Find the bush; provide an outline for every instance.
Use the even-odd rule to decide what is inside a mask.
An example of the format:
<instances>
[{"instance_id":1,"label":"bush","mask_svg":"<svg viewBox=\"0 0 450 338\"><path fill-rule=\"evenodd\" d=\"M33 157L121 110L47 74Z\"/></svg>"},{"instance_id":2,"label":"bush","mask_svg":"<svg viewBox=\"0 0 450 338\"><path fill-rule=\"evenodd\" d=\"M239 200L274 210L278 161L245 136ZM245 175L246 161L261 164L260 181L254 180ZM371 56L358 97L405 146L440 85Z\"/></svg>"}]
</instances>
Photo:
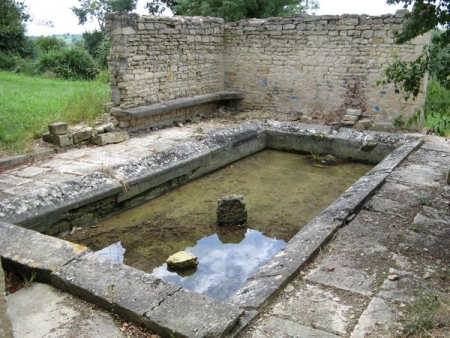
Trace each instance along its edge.
<instances>
[{"instance_id":1,"label":"bush","mask_svg":"<svg viewBox=\"0 0 450 338\"><path fill-rule=\"evenodd\" d=\"M442 86L435 78L431 78L427 87L427 96L424 111L425 122L432 132L441 136L446 136L450 131L450 91Z\"/></svg>"},{"instance_id":2,"label":"bush","mask_svg":"<svg viewBox=\"0 0 450 338\"><path fill-rule=\"evenodd\" d=\"M107 68L107 58L109 54L110 50L110 44L109 39L105 37L98 47L97 50L96 54L96 58L98 63L101 68Z\"/></svg>"},{"instance_id":3,"label":"bush","mask_svg":"<svg viewBox=\"0 0 450 338\"><path fill-rule=\"evenodd\" d=\"M35 39L35 43L39 48L41 52L48 52L54 49L60 49L60 42L57 38L49 36L40 36L42 37L38 37Z\"/></svg>"},{"instance_id":4,"label":"bush","mask_svg":"<svg viewBox=\"0 0 450 338\"><path fill-rule=\"evenodd\" d=\"M19 54L13 53L8 53L0 52L0 69L5 70L12 71L16 73L21 73L29 75L38 75L38 68L36 63L37 62L30 58L22 58Z\"/></svg>"},{"instance_id":5,"label":"bush","mask_svg":"<svg viewBox=\"0 0 450 338\"><path fill-rule=\"evenodd\" d=\"M0 69L7 70L13 70L17 62L20 57L18 54L5 52L0 51Z\"/></svg>"},{"instance_id":6,"label":"bush","mask_svg":"<svg viewBox=\"0 0 450 338\"><path fill-rule=\"evenodd\" d=\"M86 80L95 78L98 73L98 70L95 62L86 50L78 48L66 48L59 50L51 50L41 55L39 62L39 73L49 72L53 72L59 77L67 79L82 79Z\"/></svg>"}]
</instances>

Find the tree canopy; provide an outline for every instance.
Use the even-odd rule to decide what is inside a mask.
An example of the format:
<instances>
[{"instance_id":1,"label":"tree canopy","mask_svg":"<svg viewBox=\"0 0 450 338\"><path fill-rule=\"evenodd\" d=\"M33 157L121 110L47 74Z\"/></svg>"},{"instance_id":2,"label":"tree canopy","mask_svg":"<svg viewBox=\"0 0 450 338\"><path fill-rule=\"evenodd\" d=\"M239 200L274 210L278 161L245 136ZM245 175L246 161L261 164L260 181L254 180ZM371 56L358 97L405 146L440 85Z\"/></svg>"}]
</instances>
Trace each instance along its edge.
<instances>
[{"instance_id":1,"label":"tree canopy","mask_svg":"<svg viewBox=\"0 0 450 338\"><path fill-rule=\"evenodd\" d=\"M448 53L450 44L450 16L449 12L450 6L450 0L387 0L387 4L399 4L403 3L405 8L413 6L411 11L405 17L406 21L403 30L398 33L396 41L400 43L406 42L431 30L436 29L440 31L434 33L431 45L426 46L420 56L415 60L407 62L397 58L386 69L386 78L384 82L390 83L394 83L397 92L402 91L407 93L407 98L412 94L414 98L419 94L421 81L426 72L431 72L436 78L445 88L450 89L450 54Z\"/></svg>"},{"instance_id":2,"label":"tree canopy","mask_svg":"<svg viewBox=\"0 0 450 338\"><path fill-rule=\"evenodd\" d=\"M314 0L227 0L223 1L215 0L160 0L147 2L147 7L152 14L160 13L166 8L170 8L175 15L197 16L210 16L223 18L226 21L235 21L247 18L264 18L278 16L286 16L300 13L308 9L314 9L318 8L318 2Z\"/></svg>"},{"instance_id":3,"label":"tree canopy","mask_svg":"<svg viewBox=\"0 0 450 338\"><path fill-rule=\"evenodd\" d=\"M0 0L0 51L4 52L21 53L26 43L25 31L25 27L24 23L30 18L26 7L22 1L8 0Z\"/></svg>"},{"instance_id":4,"label":"tree canopy","mask_svg":"<svg viewBox=\"0 0 450 338\"><path fill-rule=\"evenodd\" d=\"M101 31L104 32L105 28L105 14L108 12L131 12L136 8L137 0L78 0L80 6L71 8L73 13L78 17L79 22L80 26L87 22L88 19L95 19L98 23Z\"/></svg>"}]
</instances>

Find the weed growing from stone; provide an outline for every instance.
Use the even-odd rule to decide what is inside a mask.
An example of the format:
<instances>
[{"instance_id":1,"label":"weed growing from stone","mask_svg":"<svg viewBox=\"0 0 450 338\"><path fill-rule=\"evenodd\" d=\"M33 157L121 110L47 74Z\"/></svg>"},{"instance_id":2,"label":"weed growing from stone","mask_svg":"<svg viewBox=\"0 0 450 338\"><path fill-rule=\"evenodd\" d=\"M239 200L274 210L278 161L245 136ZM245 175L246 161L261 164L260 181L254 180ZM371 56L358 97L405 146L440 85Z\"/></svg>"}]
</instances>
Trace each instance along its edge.
<instances>
[{"instance_id":1,"label":"weed growing from stone","mask_svg":"<svg viewBox=\"0 0 450 338\"><path fill-rule=\"evenodd\" d=\"M420 224L413 223L411 226L411 230L417 233L419 233L421 231L421 227Z\"/></svg>"},{"instance_id":2,"label":"weed growing from stone","mask_svg":"<svg viewBox=\"0 0 450 338\"><path fill-rule=\"evenodd\" d=\"M446 334L450 332L450 300L449 296L440 294L436 295L423 296L408 307L408 312L409 319L404 328L404 333L409 337L442 337L447 336Z\"/></svg>"},{"instance_id":3,"label":"weed growing from stone","mask_svg":"<svg viewBox=\"0 0 450 338\"><path fill-rule=\"evenodd\" d=\"M420 197L419 198L419 205L426 206L432 206L432 200L427 197L422 196Z\"/></svg>"},{"instance_id":4,"label":"weed growing from stone","mask_svg":"<svg viewBox=\"0 0 450 338\"><path fill-rule=\"evenodd\" d=\"M27 288L31 286L35 280L36 278L36 273L37 272L33 271L30 276L31 277L23 276L24 282L24 288Z\"/></svg>"}]
</instances>

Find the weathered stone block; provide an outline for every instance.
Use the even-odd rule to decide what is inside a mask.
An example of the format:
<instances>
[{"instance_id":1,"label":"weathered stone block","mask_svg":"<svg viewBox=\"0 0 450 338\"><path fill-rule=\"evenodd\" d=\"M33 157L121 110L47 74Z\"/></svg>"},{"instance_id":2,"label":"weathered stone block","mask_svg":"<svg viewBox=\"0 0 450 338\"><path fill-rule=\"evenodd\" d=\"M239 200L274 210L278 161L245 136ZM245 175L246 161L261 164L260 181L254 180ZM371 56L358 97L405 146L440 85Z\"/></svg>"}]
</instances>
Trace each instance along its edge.
<instances>
[{"instance_id":1,"label":"weathered stone block","mask_svg":"<svg viewBox=\"0 0 450 338\"><path fill-rule=\"evenodd\" d=\"M245 223L247 220L247 215L246 204L244 200L242 195L229 195L231 196L226 196L219 199L217 209L217 225L239 225Z\"/></svg>"},{"instance_id":2,"label":"weathered stone block","mask_svg":"<svg viewBox=\"0 0 450 338\"><path fill-rule=\"evenodd\" d=\"M64 147L73 145L73 139L72 134L67 134L63 135L54 135L54 144L60 147Z\"/></svg>"},{"instance_id":3,"label":"weathered stone block","mask_svg":"<svg viewBox=\"0 0 450 338\"><path fill-rule=\"evenodd\" d=\"M55 123L49 124L48 126L50 134L55 135L63 135L68 133L68 124L63 122L57 122Z\"/></svg>"},{"instance_id":4,"label":"weathered stone block","mask_svg":"<svg viewBox=\"0 0 450 338\"><path fill-rule=\"evenodd\" d=\"M184 251L180 251L168 257L166 261L168 267L177 270L185 270L189 269L196 268L198 264L198 260L196 256L189 252Z\"/></svg>"},{"instance_id":5,"label":"weathered stone block","mask_svg":"<svg viewBox=\"0 0 450 338\"><path fill-rule=\"evenodd\" d=\"M357 121L354 126L356 129L363 130L367 130L371 129L373 122L371 119L362 119L358 121Z\"/></svg>"},{"instance_id":6,"label":"weathered stone block","mask_svg":"<svg viewBox=\"0 0 450 338\"><path fill-rule=\"evenodd\" d=\"M123 131L119 131L117 132L112 132L100 134L92 138L92 143L96 144L97 145L103 146L107 144L115 143L119 143L129 139L129 136L127 132Z\"/></svg>"},{"instance_id":7,"label":"weathered stone block","mask_svg":"<svg viewBox=\"0 0 450 338\"><path fill-rule=\"evenodd\" d=\"M351 115L344 115L342 119L342 122L344 123L351 122L349 123L353 124L357 121L359 120L359 116Z\"/></svg>"},{"instance_id":8,"label":"weathered stone block","mask_svg":"<svg viewBox=\"0 0 450 338\"><path fill-rule=\"evenodd\" d=\"M347 109L346 114L346 115L361 116L363 115L362 111L359 109Z\"/></svg>"},{"instance_id":9,"label":"weathered stone block","mask_svg":"<svg viewBox=\"0 0 450 338\"><path fill-rule=\"evenodd\" d=\"M72 133L73 139L73 143L76 144L86 141L88 141L91 137L91 130L83 130L79 131L76 131Z\"/></svg>"}]
</instances>

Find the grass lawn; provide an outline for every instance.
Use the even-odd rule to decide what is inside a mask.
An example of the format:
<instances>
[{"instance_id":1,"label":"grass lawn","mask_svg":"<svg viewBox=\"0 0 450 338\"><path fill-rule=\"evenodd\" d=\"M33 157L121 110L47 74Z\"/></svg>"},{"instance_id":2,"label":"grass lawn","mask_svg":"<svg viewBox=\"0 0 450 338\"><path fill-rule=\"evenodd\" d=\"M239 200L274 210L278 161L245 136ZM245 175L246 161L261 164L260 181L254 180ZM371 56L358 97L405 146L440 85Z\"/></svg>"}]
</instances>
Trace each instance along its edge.
<instances>
[{"instance_id":1,"label":"grass lawn","mask_svg":"<svg viewBox=\"0 0 450 338\"><path fill-rule=\"evenodd\" d=\"M44 132L48 131L47 124L55 122L65 122L72 124L84 121L91 121L103 112L103 105L109 101L109 85L94 81L90 82L84 81L70 81L51 78L27 76L4 71L0 71L0 154L13 154L24 153L31 150L30 145L32 140L41 138Z\"/></svg>"}]
</instances>

